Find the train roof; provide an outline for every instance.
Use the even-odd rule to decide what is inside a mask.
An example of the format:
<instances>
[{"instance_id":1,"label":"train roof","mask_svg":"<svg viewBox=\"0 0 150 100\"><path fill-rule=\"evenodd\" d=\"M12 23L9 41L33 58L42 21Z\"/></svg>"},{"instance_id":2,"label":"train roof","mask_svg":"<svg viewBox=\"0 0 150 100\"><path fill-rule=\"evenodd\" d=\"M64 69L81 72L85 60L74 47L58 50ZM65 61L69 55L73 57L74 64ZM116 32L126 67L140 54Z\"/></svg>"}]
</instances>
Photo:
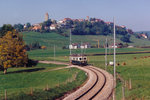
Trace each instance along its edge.
<instances>
[{"instance_id":1,"label":"train roof","mask_svg":"<svg viewBox=\"0 0 150 100\"><path fill-rule=\"evenodd\" d=\"M69 56L73 57L76 57L87 56L84 54L73 54Z\"/></svg>"}]
</instances>

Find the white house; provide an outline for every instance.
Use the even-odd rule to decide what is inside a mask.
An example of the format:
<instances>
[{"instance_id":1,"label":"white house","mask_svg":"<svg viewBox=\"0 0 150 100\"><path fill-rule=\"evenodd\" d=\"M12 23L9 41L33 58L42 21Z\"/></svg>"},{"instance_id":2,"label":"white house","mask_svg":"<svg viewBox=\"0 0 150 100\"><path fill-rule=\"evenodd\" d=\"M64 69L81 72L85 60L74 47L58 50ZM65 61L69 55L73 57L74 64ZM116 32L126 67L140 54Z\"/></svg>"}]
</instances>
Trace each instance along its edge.
<instances>
[{"instance_id":1,"label":"white house","mask_svg":"<svg viewBox=\"0 0 150 100\"><path fill-rule=\"evenodd\" d=\"M72 43L74 44L69 45L69 49L77 49L78 48L78 44L76 43Z\"/></svg>"},{"instance_id":2,"label":"white house","mask_svg":"<svg viewBox=\"0 0 150 100\"><path fill-rule=\"evenodd\" d=\"M128 46L128 48L134 48L134 46Z\"/></svg>"},{"instance_id":3,"label":"white house","mask_svg":"<svg viewBox=\"0 0 150 100\"><path fill-rule=\"evenodd\" d=\"M114 48L114 44L110 45L109 44L109 48ZM115 47L116 48L118 48L118 44L116 42Z\"/></svg>"},{"instance_id":4,"label":"white house","mask_svg":"<svg viewBox=\"0 0 150 100\"><path fill-rule=\"evenodd\" d=\"M63 20L59 20L61 21L59 21L57 22L61 24L65 22Z\"/></svg>"},{"instance_id":5,"label":"white house","mask_svg":"<svg viewBox=\"0 0 150 100\"><path fill-rule=\"evenodd\" d=\"M81 44L80 48L83 49L90 48L90 44L88 43L84 43L82 44Z\"/></svg>"},{"instance_id":6,"label":"white house","mask_svg":"<svg viewBox=\"0 0 150 100\"><path fill-rule=\"evenodd\" d=\"M147 39L149 37L145 34L141 34L141 36Z\"/></svg>"},{"instance_id":7,"label":"white house","mask_svg":"<svg viewBox=\"0 0 150 100\"><path fill-rule=\"evenodd\" d=\"M54 30L58 27L57 26L56 24L52 24L50 27L50 30Z\"/></svg>"}]
</instances>

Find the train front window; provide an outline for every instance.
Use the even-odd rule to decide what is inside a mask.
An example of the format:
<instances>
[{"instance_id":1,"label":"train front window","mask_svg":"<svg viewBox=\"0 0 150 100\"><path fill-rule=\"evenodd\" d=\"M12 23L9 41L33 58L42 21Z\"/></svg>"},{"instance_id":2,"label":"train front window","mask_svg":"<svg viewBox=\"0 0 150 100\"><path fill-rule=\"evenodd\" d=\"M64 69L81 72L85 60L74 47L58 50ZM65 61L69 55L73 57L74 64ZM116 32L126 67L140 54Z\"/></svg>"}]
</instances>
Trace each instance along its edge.
<instances>
[{"instance_id":1,"label":"train front window","mask_svg":"<svg viewBox=\"0 0 150 100\"><path fill-rule=\"evenodd\" d=\"M81 58L78 59L81 61Z\"/></svg>"}]
</instances>

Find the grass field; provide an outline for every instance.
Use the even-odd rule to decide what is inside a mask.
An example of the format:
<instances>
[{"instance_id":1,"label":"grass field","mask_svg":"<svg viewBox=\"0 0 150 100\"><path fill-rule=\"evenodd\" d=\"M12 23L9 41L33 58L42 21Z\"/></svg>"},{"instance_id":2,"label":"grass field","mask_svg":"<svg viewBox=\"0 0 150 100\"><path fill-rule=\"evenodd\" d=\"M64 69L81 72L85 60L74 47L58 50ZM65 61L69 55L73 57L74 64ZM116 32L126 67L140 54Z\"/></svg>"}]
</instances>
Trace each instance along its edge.
<instances>
[{"instance_id":1,"label":"grass field","mask_svg":"<svg viewBox=\"0 0 150 100\"><path fill-rule=\"evenodd\" d=\"M117 61L120 65L121 66L117 66L117 72L122 78L128 82L129 79L133 80L132 81L132 88L130 91L126 86L125 91L125 96L127 100L150 100L150 95L149 97L150 91L149 92L150 84L150 72L149 74L150 68L150 62L149 64L150 59L149 57L145 58L143 57L146 56L150 56L150 53L147 53L143 54L135 54L117 55L116 57ZM45 50L37 50L29 51L28 53L30 58L40 60L54 60L53 53L53 49L54 43L57 47L56 48L56 58L55 60L60 61L68 61L69 50L61 50L62 46L67 45L68 45L69 41L69 37L63 37L57 34L53 33L47 33L43 35L44 34L29 32L31 33L23 33L26 43L30 43L35 41L39 41L41 45L46 45L48 48ZM102 46L106 37L104 36L73 36L73 41L76 42L80 43L82 39L82 42L89 42L94 45L98 43L94 40L100 40L100 43ZM104 61L104 57L103 55L101 56L89 56L89 63L100 68L106 69L105 68ZM141 46L149 45L150 41L149 40L141 39L137 39L133 36L132 35L131 40L135 42L130 43L130 45ZM150 51L149 48L119 48L121 49L117 49L117 53L120 52L133 52L146 51ZM103 53L106 51L102 48L97 49L91 48L93 49L86 49L85 53L88 54L92 54ZM122 96L122 84L118 79L117 84L117 88L116 92L117 96L117 100L120 100ZM107 70L111 73L113 73L113 68L112 66L108 66ZM108 55L108 61L113 61L113 57L112 55ZM79 53L82 51L80 50L74 50L73 53ZM113 38L109 37L108 38L109 42L111 42ZM108 52L112 53L114 51L112 50L108 50ZM126 65L124 66L122 65L125 61ZM118 42L121 40L117 40ZM136 59L133 58L137 57L136 58Z\"/></svg>"},{"instance_id":2,"label":"grass field","mask_svg":"<svg viewBox=\"0 0 150 100\"><path fill-rule=\"evenodd\" d=\"M39 45L44 45L48 47L53 47L55 44L58 48L62 48L62 46L66 46L69 45L70 41L69 43L69 37L65 37L60 35L56 33L46 33L30 32L23 32L23 36L25 41L26 41L26 44L29 44L34 42L38 42L41 44ZM82 43L86 42L90 43L92 45L97 45L97 40L101 41L100 42L100 46L104 46L105 41L106 37L106 36L100 35L73 35L72 38L72 43L79 43L84 42ZM149 46L150 42L148 39L138 39L133 36L131 36L131 40L132 42L127 44L130 44L128 45L139 46ZM108 41L108 43L111 44L113 43L113 36L108 36L107 35ZM117 43L121 43L119 42L125 43L121 41L120 40L120 36L116 36L119 37L116 40Z\"/></svg>"},{"instance_id":3,"label":"grass field","mask_svg":"<svg viewBox=\"0 0 150 100\"><path fill-rule=\"evenodd\" d=\"M150 86L150 72L149 74L150 68L150 62L149 64L150 59L149 57L145 58L143 57L148 56L150 56L150 53L145 53L147 54L134 54L118 55L116 56L117 62L118 64L119 62L120 66L117 66L117 71L121 76L124 80L129 81L130 78L132 81L132 90L128 90L130 89L126 88L125 95L127 99L127 100L131 100L140 99L144 98L144 100L149 100L150 98L149 96L150 92L149 90ZM105 69L105 65L104 64L105 62L104 55L100 56L89 56L89 63L94 65L95 66ZM126 48L122 49L117 49L117 52L127 52L144 51L148 51L149 49L134 48L130 49L129 48ZM56 60L61 61L68 61L68 56L65 56L66 51L60 50L60 54L56 56ZM118 81L117 86L117 100L120 100L122 96L122 83ZM42 56L37 57L39 58L34 57L37 59L53 60L53 58L54 57L45 55L47 57L43 57L44 55ZM95 52L99 53L104 52L104 49L91 49L92 54L94 50ZM113 74L112 67L113 66L108 66L107 70L111 73ZM113 61L113 55L108 55L108 61ZM125 66L121 65L123 64L124 61L126 64ZM32 54L31 56L34 58ZM136 58L136 59L133 58L137 57ZM36 53L35 51L34 53ZM52 51L51 52L52 54ZM36 54L35 55L36 57Z\"/></svg>"},{"instance_id":4,"label":"grass field","mask_svg":"<svg viewBox=\"0 0 150 100\"><path fill-rule=\"evenodd\" d=\"M28 52L30 58L38 60L54 60L54 54L53 48L48 48L50 49L42 50L33 50ZM69 50L64 49L64 50L60 48L56 48L55 54L56 58L55 59L58 61L66 61L70 60L68 58L70 52L69 51ZM119 53L128 52L135 52L146 51L150 51L150 49L148 48L118 48L116 49L117 53L121 52ZM84 54L92 54L90 55L95 54L104 54L105 50L104 48L90 48L83 51L84 52L86 53ZM72 53L77 53L77 54L81 53L81 50L79 49L77 50L73 50ZM109 49L111 50L108 50L108 53L113 53L113 49Z\"/></svg>"},{"instance_id":5,"label":"grass field","mask_svg":"<svg viewBox=\"0 0 150 100\"><path fill-rule=\"evenodd\" d=\"M85 81L86 77L86 76L83 71L79 70L75 68L69 69L65 69L53 71L49 71L51 70L60 67L64 67L64 65L45 64L38 64L37 66L30 68L9 68L8 70L8 74L4 75L2 74L4 73L0 73L0 98L4 97L4 91L6 88L8 97L9 98L12 100L27 100L26 96L27 97L32 99L30 100L33 100L33 98L36 98L36 100L40 100L40 98L54 98L62 96L63 93L73 89L74 88L80 85ZM30 90L32 87L36 95L33 96L29 96ZM47 91L46 94L43 93L45 93L43 90L47 85L51 90L52 91ZM49 93L48 97L42 97ZM57 88L60 84L61 88ZM24 99L22 99L23 97L21 96L25 96ZM42 95L38 97L37 96L37 95ZM56 91L55 89L56 87Z\"/></svg>"},{"instance_id":6,"label":"grass field","mask_svg":"<svg viewBox=\"0 0 150 100\"><path fill-rule=\"evenodd\" d=\"M150 54L132 54L128 55L116 55L117 63L120 63L120 66L117 66L117 72L122 78L128 82L130 78L132 81L132 88L130 91L128 87L125 88L125 96L127 100L150 100L150 95L149 97L150 91L149 92L150 84L150 72L149 74L150 68L150 62L149 64L150 58ZM105 69L105 64L104 56L90 56L90 63L97 67ZM117 95L117 100L121 100L122 94L122 82L118 81L120 80L118 78L117 85L117 91L116 89ZM108 65L107 70L108 71L113 74L113 67ZM108 61L113 61L113 56L109 55L111 56L108 56ZM124 61L126 64L125 66L121 65L123 64ZM147 57L147 58L145 57L146 55ZM133 58L136 57L136 59Z\"/></svg>"}]
</instances>

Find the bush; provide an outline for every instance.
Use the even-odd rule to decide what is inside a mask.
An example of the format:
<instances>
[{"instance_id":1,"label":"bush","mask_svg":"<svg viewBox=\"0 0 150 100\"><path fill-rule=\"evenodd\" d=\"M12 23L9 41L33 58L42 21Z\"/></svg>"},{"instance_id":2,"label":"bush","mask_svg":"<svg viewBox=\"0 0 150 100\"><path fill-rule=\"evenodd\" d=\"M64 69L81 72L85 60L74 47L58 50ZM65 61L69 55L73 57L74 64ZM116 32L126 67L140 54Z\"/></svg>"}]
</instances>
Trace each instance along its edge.
<instances>
[{"instance_id":1,"label":"bush","mask_svg":"<svg viewBox=\"0 0 150 100\"><path fill-rule=\"evenodd\" d=\"M27 67L29 67L36 66L38 62L38 61L30 59L28 59Z\"/></svg>"},{"instance_id":2,"label":"bush","mask_svg":"<svg viewBox=\"0 0 150 100\"><path fill-rule=\"evenodd\" d=\"M130 39L130 35L126 35L120 38L120 40L124 42L130 43L131 42Z\"/></svg>"}]
</instances>

